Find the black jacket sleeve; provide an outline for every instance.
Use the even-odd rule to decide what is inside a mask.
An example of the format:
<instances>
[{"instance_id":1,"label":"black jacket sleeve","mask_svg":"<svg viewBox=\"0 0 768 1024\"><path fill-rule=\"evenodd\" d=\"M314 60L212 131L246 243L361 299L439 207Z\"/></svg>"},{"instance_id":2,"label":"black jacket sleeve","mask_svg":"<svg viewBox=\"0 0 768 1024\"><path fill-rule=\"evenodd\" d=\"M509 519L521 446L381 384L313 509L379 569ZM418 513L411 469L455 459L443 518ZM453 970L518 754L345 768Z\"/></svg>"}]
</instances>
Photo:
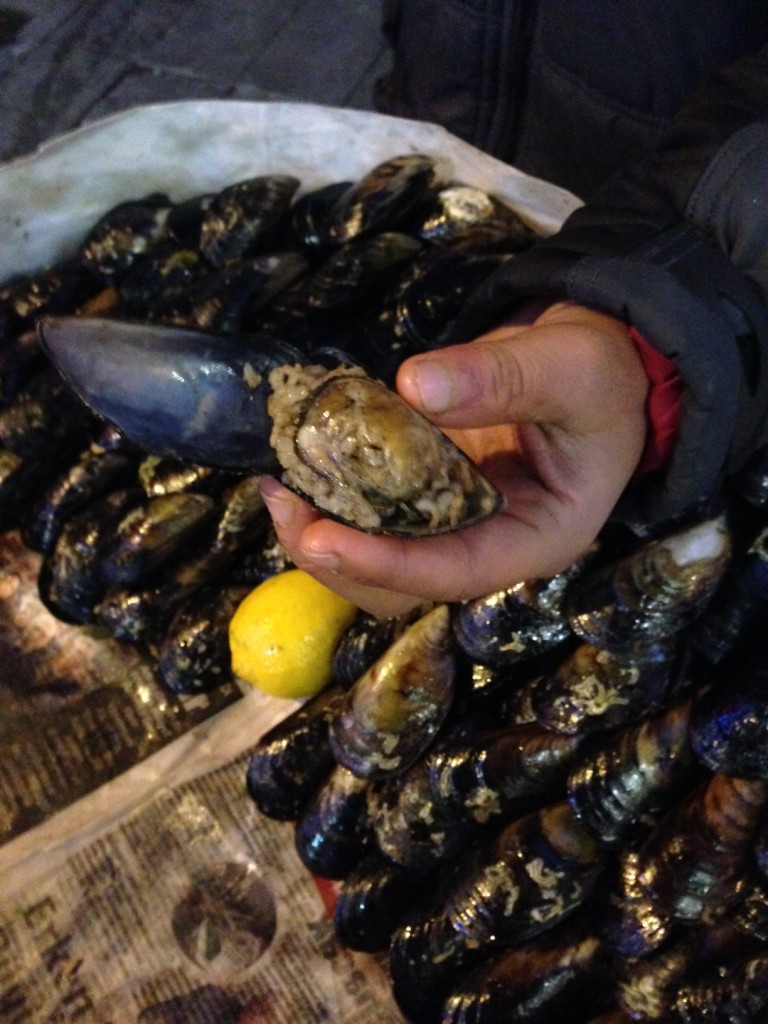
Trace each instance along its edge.
<instances>
[{"instance_id":1,"label":"black jacket sleeve","mask_svg":"<svg viewBox=\"0 0 768 1024\"><path fill-rule=\"evenodd\" d=\"M563 297L610 312L636 328L657 350L675 362L685 385L678 443L667 473L645 477L629 489L617 509L623 518L652 523L680 515L715 492L725 475L738 469L758 447L767 443L768 377L768 52L766 48L711 78L682 111L662 145L636 168L612 179L554 235L506 263L472 298L457 325L456 339L466 339L491 326L515 301L532 296Z\"/></svg>"}]
</instances>

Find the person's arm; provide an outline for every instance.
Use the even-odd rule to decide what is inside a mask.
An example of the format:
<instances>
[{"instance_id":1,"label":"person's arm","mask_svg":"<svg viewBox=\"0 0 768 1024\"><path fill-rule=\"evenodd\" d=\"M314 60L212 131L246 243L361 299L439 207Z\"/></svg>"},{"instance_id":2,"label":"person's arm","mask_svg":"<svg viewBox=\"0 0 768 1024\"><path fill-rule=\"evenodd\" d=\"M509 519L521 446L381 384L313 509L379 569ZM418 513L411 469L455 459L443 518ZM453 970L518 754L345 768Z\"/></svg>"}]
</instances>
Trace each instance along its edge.
<instances>
[{"instance_id":1,"label":"person's arm","mask_svg":"<svg viewBox=\"0 0 768 1024\"><path fill-rule=\"evenodd\" d=\"M271 480L264 488L281 539L295 562L338 591L377 614L393 614L423 599L462 600L565 568L581 554L614 511L629 521L652 525L682 514L716 492L724 474L737 468L766 439L765 414L768 401L768 259L764 242L768 235L768 61L765 50L714 78L683 113L665 145L633 172L616 178L567 221L560 232L507 262L472 299L457 326L454 346L406 361L397 384L405 398L451 434L479 462L506 495L506 510L491 520L455 534L418 541L372 537L324 519ZM683 383L680 423L668 466L655 472L636 474L646 437L648 383L632 334L633 330L676 365ZM497 327L522 303L534 297L554 303L530 326Z\"/></svg>"},{"instance_id":2,"label":"person's arm","mask_svg":"<svg viewBox=\"0 0 768 1024\"><path fill-rule=\"evenodd\" d=\"M766 439L765 413L768 400L768 59L768 47L709 79L678 117L675 126L659 150L633 170L610 181L553 236L509 263L474 295L456 331L457 340L482 332L520 298L535 295L560 296L604 310L632 327L678 367L684 386L679 436L667 473L646 477L627 491L618 510L628 519L656 522L683 512L714 491L723 475L738 468Z\"/></svg>"}]
</instances>

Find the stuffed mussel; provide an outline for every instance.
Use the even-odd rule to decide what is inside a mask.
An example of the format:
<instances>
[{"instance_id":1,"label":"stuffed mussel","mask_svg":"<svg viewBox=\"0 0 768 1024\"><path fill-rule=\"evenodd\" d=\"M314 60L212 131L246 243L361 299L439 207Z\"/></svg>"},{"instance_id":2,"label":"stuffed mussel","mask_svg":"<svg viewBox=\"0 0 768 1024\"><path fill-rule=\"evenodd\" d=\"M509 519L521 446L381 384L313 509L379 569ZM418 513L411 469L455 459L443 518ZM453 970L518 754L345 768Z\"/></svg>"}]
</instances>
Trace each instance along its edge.
<instances>
[{"instance_id":1,"label":"stuffed mussel","mask_svg":"<svg viewBox=\"0 0 768 1024\"><path fill-rule=\"evenodd\" d=\"M45 319L39 326L43 344L69 383L92 408L149 451L211 465L255 472L284 470L284 482L331 516L366 530L411 536L439 533L469 525L499 510L501 497L467 457L439 431L392 392L358 367L310 365L293 348L270 337L228 338L185 329L174 330L105 320Z\"/></svg>"}]
</instances>

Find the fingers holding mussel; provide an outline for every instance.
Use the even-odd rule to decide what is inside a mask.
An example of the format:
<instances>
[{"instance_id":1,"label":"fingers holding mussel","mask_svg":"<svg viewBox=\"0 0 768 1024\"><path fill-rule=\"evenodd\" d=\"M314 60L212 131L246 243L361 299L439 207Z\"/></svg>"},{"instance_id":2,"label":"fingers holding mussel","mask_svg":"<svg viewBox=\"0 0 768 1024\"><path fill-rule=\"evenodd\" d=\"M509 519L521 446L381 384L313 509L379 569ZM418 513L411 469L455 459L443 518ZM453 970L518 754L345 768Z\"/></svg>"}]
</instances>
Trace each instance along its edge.
<instances>
[{"instance_id":1,"label":"fingers holding mussel","mask_svg":"<svg viewBox=\"0 0 768 1024\"><path fill-rule=\"evenodd\" d=\"M227 338L190 330L163 328L95 319L44 319L39 327L43 344L68 381L88 405L148 451L211 466L257 472L283 471L283 481L326 513L362 529L411 536L427 535L465 527L498 511L502 497L473 464L447 437L385 386L355 367L307 365L297 351L271 337Z\"/></svg>"}]
</instances>

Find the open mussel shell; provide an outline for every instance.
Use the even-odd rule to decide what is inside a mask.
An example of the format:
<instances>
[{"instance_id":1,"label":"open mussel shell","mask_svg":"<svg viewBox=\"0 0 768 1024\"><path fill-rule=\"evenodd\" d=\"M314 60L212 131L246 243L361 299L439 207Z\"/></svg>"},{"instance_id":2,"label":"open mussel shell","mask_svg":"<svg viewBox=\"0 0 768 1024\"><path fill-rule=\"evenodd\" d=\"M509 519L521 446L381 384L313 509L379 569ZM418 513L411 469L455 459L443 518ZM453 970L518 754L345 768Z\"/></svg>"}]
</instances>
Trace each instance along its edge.
<instances>
[{"instance_id":1,"label":"open mussel shell","mask_svg":"<svg viewBox=\"0 0 768 1024\"><path fill-rule=\"evenodd\" d=\"M99 415L118 426L125 435L153 454L167 455L220 468L259 471L275 470L274 454L268 443L271 426L267 413L267 373L276 366L301 359L293 347L268 336L224 337L190 329L163 327L97 318L43 318L38 326L42 345L69 385Z\"/></svg>"},{"instance_id":2,"label":"open mussel shell","mask_svg":"<svg viewBox=\"0 0 768 1024\"><path fill-rule=\"evenodd\" d=\"M431 535L468 526L496 512L502 503L500 495L471 462L447 437L385 386L353 366L327 370L321 366L285 366L271 372L269 410L274 422L272 441L280 464L284 467L283 482L329 515L367 530L407 536Z\"/></svg>"}]
</instances>

